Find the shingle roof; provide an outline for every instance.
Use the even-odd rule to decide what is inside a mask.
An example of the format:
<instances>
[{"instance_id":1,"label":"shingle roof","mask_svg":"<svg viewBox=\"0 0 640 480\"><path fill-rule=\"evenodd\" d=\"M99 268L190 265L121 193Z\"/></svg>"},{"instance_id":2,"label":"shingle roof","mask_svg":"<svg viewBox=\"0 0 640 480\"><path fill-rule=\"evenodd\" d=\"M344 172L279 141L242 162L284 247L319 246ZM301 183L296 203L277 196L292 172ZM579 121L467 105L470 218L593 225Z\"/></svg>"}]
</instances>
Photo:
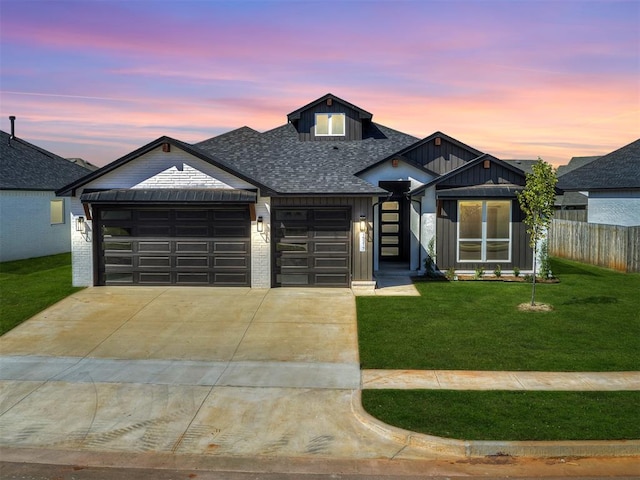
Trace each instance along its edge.
<instances>
[{"instance_id":1,"label":"shingle roof","mask_svg":"<svg viewBox=\"0 0 640 480\"><path fill-rule=\"evenodd\" d=\"M288 124L263 133L244 127L193 145L198 149L218 158L248 177L258 179L279 194L343 194L384 194L386 191L359 178L355 174L370 165L417 141L417 138L372 122L365 132L363 141L324 142L300 141L294 125Z\"/></svg>"},{"instance_id":2,"label":"shingle roof","mask_svg":"<svg viewBox=\"0 0 640 480\"><path fill-rule=\"evenodd\" d=\"M561 176L559 180L559 188L566 190L584 190L629 189L640 189L640 139Z\"/></svg>"},{"instance_id":3,"label":"shingle roof","mask_svg":"<svg viewBox=\"0 0 640 480\"><path fill-rule=\"evenodd\" d=\"M11 190L30 190L53 191L90 173L90 170L75 164L61 157L36 146L19 138L11 138L10 134L0 130L0 189Z\"/></svg>"},{"instance_id":4,"label":"shingle roof","mask_svg":"<svg viewBox=\"0 0 640 480\"><path fill-rule=\"evenodd\" d=\"M502 160L505 162L520 169L521 170L526 173L533 173L533 165L537 163L538 160L534 160L528 159L524 160L516 159L509 159L507 160Z\"/></svg>"},{"instance_id":5,"label":"shingle roof","mask_svg":"<svg viewBox=\"0 0 640 480\"><path fill-rule=\"evenodd\" d=\"M557 176L559 177L582 166L592 162L592 161L597 160L601 156L583 156L579 157L572 157L568 164L559 166L557 172Z\"/></svg>"}]
</instances>

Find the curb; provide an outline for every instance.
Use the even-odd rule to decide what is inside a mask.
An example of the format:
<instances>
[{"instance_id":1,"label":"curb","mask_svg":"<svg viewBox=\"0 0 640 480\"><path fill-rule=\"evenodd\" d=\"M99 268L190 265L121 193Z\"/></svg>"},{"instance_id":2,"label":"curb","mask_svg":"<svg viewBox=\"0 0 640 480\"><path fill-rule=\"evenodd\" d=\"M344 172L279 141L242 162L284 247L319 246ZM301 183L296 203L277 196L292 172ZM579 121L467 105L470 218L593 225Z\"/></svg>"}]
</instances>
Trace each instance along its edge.
<instances>
[{"instance_id":1,"label":"curb","mask_svg":"<svg viewBox=\"0 0 640 480\"><path fill-rule=\"evenodd\" d=\"M586 441L478 441L452 439L413 432L387 424L372 416L363 409L361 398L361 390L355 390L352 395L352 412L358 421L371 430L380 435L402 444L406 447L415 447L426 450L430 453L467 457L503 456L532 457L608 457L640 456L640 440Z\"/></svg>"}]
</instances>

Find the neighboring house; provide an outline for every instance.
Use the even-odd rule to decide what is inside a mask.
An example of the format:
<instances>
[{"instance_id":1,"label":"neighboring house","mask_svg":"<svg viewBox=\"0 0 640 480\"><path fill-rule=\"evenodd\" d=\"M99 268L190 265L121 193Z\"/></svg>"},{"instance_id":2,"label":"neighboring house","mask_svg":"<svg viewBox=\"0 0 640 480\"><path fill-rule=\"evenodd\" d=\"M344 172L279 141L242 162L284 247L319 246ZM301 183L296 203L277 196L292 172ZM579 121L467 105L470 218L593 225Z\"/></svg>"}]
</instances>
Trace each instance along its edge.
<instances>
[{"instance_id":1,"label":"neighboring house","mask_svg":"<svg viewBox=\"0 0 640 480\"><path fill-rule=\"evenodd\" d=\"M556 210L585 210L587 206L587 196L578 192L564 192L556 195L554 206ZM563 174L599 157L573 157L567 165L559 166L556 170L556 175L559 179ZM508 163L520 169L529 174L533 173L533 165L539 160L504 160Z\"/></svg>"},{"instance_id":2,"label":"neighboring house","mask_svg":"<svg viewBox=\"0 0 640 480\"><path fill-rule=\"evenodd\" d=\"M70 210L69 199L57 197L54 191L87 174L89 170L5 132L0 130L0 262L56 254L70 251Z\"/></svg>"},{"instance_id":3,"label":"neighboring house","mask_svg":"<svg viewBox=\"0 0 640 480\"><path fill-rule=\"evenodd\" d=\"M586 193L588 197L587 219L589 223L607 224L623 226L640 226L640 138L628 145L589 162L562 175L559 180L559 188L568 192L579 192Z\"/></svg>"},{"instance_id":4,"label":"neighboring house","mask_svg":"<svg viewBox=\"0 0 640 480\"><path fill-rule=\"evenodd\" d=\"M93 171L97 170L99 167L81 158L67 158L66 160L82 167L83 167L88 170Z\"/></svg>"},{"instance_id":5,"label":"neighboring house","mask_svg":"<svg viewBox=\"0 0 640 480\"><path fill-rule=\"evenodd\" d=\"M71 227L75 285L230 285L263 288L286 286L333 286L374 285L376 272L389 264L401 263L414 270L423 269L429 243L434 238L439 268L473 272L475 267L532 270L532 255L516 194L525 184L524 171L437 131L422 140L373 122L371 113L329 93L287 115L288 123L263 133L243 127L193 145L164 136L59 190L58 195L71 196L73 219L82 219L82 233Z\"/></svg>"}]
</instances>

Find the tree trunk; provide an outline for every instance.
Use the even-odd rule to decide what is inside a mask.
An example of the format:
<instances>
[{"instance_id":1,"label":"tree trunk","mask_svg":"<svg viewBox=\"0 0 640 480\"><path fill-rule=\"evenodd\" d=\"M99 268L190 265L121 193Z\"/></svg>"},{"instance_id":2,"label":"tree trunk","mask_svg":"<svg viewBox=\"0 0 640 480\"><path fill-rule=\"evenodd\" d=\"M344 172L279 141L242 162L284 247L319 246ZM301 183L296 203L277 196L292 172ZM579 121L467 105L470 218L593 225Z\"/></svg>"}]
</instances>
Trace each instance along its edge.
<instances>
[{"instance_id":1,"label":"tree trunk","mask_svg":"<svg viewBox=\"0 0 640 480\"><path fill-rule=\"evenodd\" d=\"M532 289L531 302L531 306L535 306L535 296L536 280L536 276L537 254L537 242L534 243L533 254L533 268Z\"/></svg>"}]
</instances>

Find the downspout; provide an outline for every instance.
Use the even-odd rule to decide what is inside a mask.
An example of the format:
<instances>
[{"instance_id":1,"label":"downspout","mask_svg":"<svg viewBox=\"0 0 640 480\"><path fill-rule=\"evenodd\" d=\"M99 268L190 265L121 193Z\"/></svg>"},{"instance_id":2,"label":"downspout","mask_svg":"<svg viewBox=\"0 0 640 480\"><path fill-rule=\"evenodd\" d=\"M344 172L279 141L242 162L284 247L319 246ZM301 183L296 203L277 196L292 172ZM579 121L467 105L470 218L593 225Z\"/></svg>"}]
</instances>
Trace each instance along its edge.
<instances>
[{"instance_id":1,"label":"downspout","mask_svg":"<svg viewBox=\"0 0 640 480\"><path fill-rule=\"evenodd\" d=\"M421 243L422 221L422 202L419 200L415 200L412 195L408 194L410 195L405 196L412 202L410 203L415 202L419 204L419 217L418 240L418 250L419 256L418 254L419 261L417 270L420 270L422 263L422 257L421 253L422 247Z\"/></svg>"}]
</instances>

